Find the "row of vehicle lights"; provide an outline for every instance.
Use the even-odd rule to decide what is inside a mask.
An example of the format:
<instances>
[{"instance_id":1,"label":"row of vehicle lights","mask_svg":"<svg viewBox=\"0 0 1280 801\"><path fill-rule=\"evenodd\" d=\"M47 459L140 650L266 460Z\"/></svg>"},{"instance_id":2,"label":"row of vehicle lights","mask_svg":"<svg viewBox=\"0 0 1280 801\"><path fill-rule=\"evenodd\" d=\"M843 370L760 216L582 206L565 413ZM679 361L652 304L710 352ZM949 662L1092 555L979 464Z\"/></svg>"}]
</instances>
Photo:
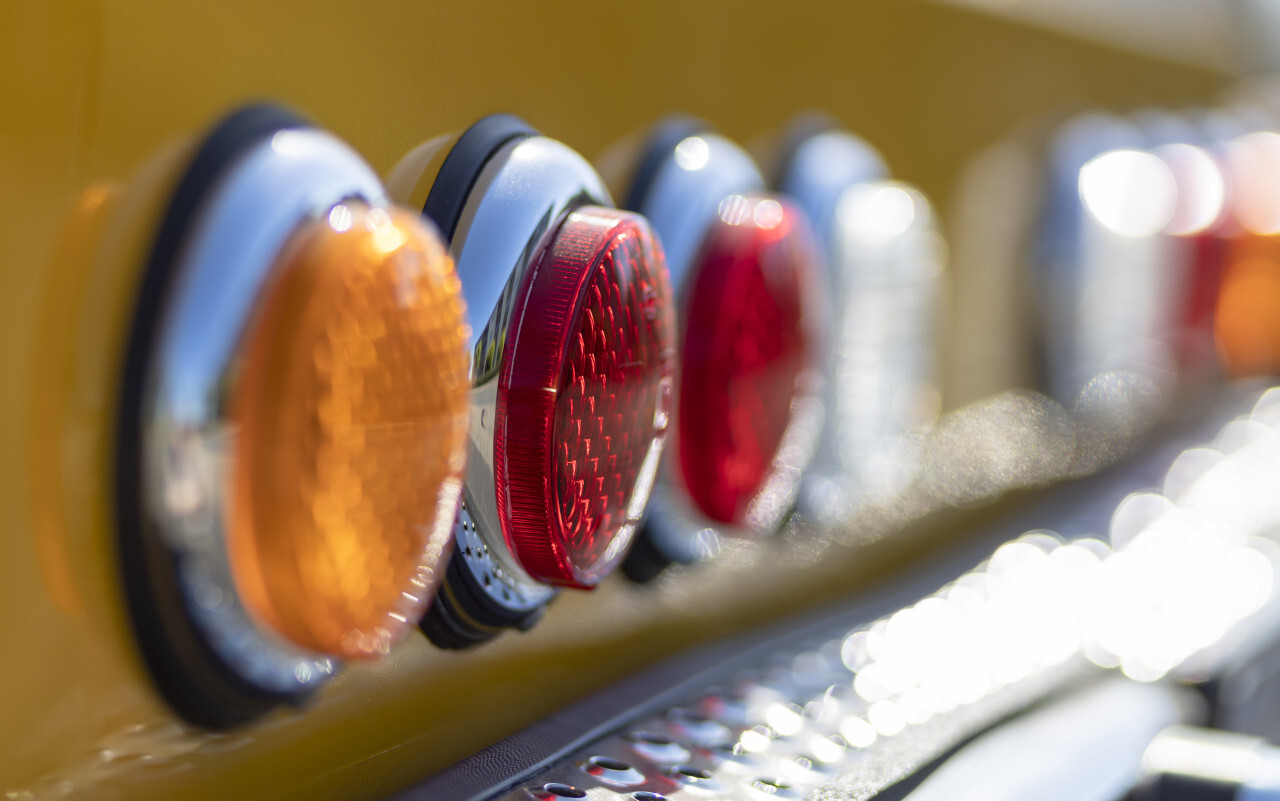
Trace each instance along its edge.
<instances>
[{"instance_id":1,"label":"row of vehicle lights","mask_svg":"<svg viewBox=\"0 0 1280 801\"><path fill-rule=\"evenodd\" d=\"M886 181L882 160L867 144L831 126L798 125L783 148L774 194L748 153L698 120L670 117L627 151L607 155L629 211L615 210L606 183L583 157L511 116L498 115L414 149L382 180L345 144L284 109L257 105L229 115L190 151L171 187L140 178L117 214L147 242L125 354L116 436L115 523L126 604L146 662L162 694L185 719L214 728L242 723L315 690L347 659L379 659L416 627L441 648L462 648L535 623L560 588L590 589L621 564L634 580L648 581L670 563L706 559L719 535L766 536L796 507L803 475L844 471L840 448L820 448L825 412L843 370L829 331L845 323L846 299L869 293L925 319L933 294L916 303L892 294L896 272L919 286L912 240L937 241L926 201L910 187ZM862 334L862 350L888 369L908 345L876 331ZM836 272L841 250L857 249L871 266L866 277ZM920 374L894 376L878 394L932 379L919 357ZM864 403L861 426L884 426L886 417ZM942 260L934 257L923 277L936 279ZM137 210L161 208L159 221Z\"/></svg>"},{"instance_id":2,"label":"row of vehicle lights","mask_svg":"<svg viewBox=\"0 0 1280 801\"><path fill-rule=\"evenodd\" d=\"M1059 477L1096 469L1129 451L1149 429L1201 403L1227 380L1275 375L1280 369L1280 294L1275 291L1280 273L1280 223L1273 190L1280 170L1280 120L1263 106L1237 105L1182 113L1142 111L1125 117L1096 111L1074 118L1047 135L1014 135L977 158L961 183L956 286L962 339L957 339L956 393L985 397L1018 384L1050 394L1052 399L1027 395L1050 412L1065 407L1078 426L1063 463L1045 474ZM832 483L812 470L800 495L805 518L836 529L875 505L904 508L914 482L926 475L922 455L930 447L927 416L906 412L927 404L877 401L870 406L880 414L890 409L918 426L901 437L884 428L843 426L844 434L876 433L869 439L823 438L854 458ZM873 320L895 306L863 288L845 320ZM832 404L847 415L850 400L878 382L848 369ZM994 449L1018 450L996 442L1024 440L1006 424L970 435ZM906 296L937 314L942 304L923 302L938 286ZM977 405L952 416L935 433L957 428ZM959 494L967 482L952 474L947 494ZM926 273L933 260L918 255L915 269ZM999 465L983 464L993 486ZM1041 412L1027 409L1025 423L1034 425ZM848 355L852 339L846 331L839 347ZM893 368L880 368L869 375L888 376Z\"/></svg>"},{"instance_id":3,"label":"row of vehicle lights","mask_svg":"<svg viewBox=\"0 0 1280 801\"><path fill-rule=\"evenodd\" d=\"M1124 117L1100 113L1081 115L1060 128L1047 143L1044 207L1032 247L1029 289L1043 320L1040 327L1048 392L1070 404L1094 376L1120 369L1142 377L1166 398L1197 392L1221 374L1232 377L1274 374L1280 367L1280 331L1274 323L1280 302L1274 277L1278 263L1273 250L1280 224L1273 185L1280 172L1280 136L1274 116L1260 107L1242 106L1181 114L1147 111Z\"/></svg>"},{"instance_id":4,"label":"row of vehicle lights","mask_svg":"<svg viewBox=\"0 0 1280 801\"><path fill-rule=\"evenodd\" d=\"M884 163L867 144L830 126L799 125L784 138L778 170L768 183L747 153L697 120L672 118L600 160L630 212L614 211L605 182L577 153L508 116L486 118L459 136L433 139L411 152L388 175L392 205L380 179L344 144L279 108L255 107L230 116L197 147L153 237L129 343L120 407L117 529L131 615L157 684L183 716L208 726L240 723L318 686L344 658L378 658L417 624L439 647L467 647L536 622L560 587L591 588L619 565L632 579L649 580L670 563L705 560L721 534L766 535L794 508L818 520L837 494L884 474L894 435L937 414L935 331L945 253L926 200L911 187L885 180ZM1052 162L1084 215L1068 237L1073 269L1056 269L1053 226L1046 226L1044 301L1073 317L1066 327L1048 324L1046 354L1059 394L1111 368L1134 369L1157 382L1165 373L1136 361L1186 332L1174 324L1090 310L1098 289L1164 315L1182 301L1157 303L1103 269L1128 250L1099 245L1096 233L1131 241L1208 231L1240 239L1222 220L1232 185L1211 179L1207 149L1171 143L1153 155L1119 148L1084 159L1069 127ZM1165 189L1157 228L1134 228L1157 183ZM191 686L191 675L208 675L209 646L226 695ZM1218 309L1217 325L1256 325L1258 315ZM1275 365L1241 367L1219 335L1223 359L1235 372L1274 371ZM1266 151L1260 132L1240 137L1231 152ZM1265 350L1255 336L1238 349Z\"/></svg>"}]
</instances>

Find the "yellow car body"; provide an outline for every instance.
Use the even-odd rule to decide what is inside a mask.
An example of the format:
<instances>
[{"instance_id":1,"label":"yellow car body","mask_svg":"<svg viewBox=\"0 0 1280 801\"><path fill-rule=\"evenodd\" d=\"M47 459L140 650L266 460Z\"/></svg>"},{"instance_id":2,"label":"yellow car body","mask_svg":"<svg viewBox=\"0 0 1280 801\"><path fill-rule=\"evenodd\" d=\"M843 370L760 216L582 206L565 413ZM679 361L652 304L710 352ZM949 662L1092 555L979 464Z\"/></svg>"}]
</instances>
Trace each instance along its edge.
<instances>
[{"instance_id":1,"label":"yellow car body","mask_svg":"<svg viewBox=\"0 0 1280 801\"><path fill-rule=\"evenodd\" d=\"M590 157L670 110L696 112L741 141L753 141L804 109L827 110L883 151L893 170L941 201L942 214L963 159L1020 122L1092 105L1204 103L1228 83L1227 76L1145 58L922 0L888 2L543 4L436 2L203 3L5 0L0 6L0 200L4 256L0 284L0 508L5 512L0 557L0 790L12 798L374 798L395 792L582 696L679 649L888 579L939 535L845 550L818 565L795 553L782 561L758 559L730 576L714 565L673 575L656 590L612 580L593 593L565 593L538 627L466 652L440 652L416 635L381 662L351 666L302 708L281 710L244 729L207 733L181 724L153 691L124 612L110 513L114 404L142 251L160 210L154 188L172 185L193 138L237 105L264 98L291 106L351 143L382 175L422 140L464 127L486 112L512 111Z\"/></svg>"}]
</instances>

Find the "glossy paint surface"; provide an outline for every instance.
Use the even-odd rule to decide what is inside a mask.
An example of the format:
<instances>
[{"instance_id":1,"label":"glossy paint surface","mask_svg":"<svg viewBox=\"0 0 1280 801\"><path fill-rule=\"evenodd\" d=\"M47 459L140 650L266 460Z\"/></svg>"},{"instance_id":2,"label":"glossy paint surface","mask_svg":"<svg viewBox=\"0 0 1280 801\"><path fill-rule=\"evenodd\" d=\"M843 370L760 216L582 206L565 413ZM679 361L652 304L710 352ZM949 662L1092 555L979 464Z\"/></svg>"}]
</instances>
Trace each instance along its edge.
<instances>
[{"instance_id":1,"label":"glossy paint surface","mask_svg":"<svg viewBox=\"0 0 1280 801\"><path fill-rule=\"evenodd\" d=\"M601 6L594 13L482 3L295 4L7 3L0 10L0 72L9 77L0 124L0 218L5 220L6 258L0 273L0 367L8 378L0 399L0 507L6 510L0 545L0 638L8 654L0 663L0 790L22 798L335 798L391 792L494 741L617 677L675 650L874 581L915 547L882 548L820 565L755 561L747 571L676 585L689 604L610 582L589 596L562 599L535 633L508 636L471 654L446 654L412 638L382 663L349 669L301 711L286 710L249 729L219 735L179 725L150 688L124 618L109 522L113 406L129 309L160 195L176 181L185 141L246 100L269 97L292 105L350 143L381 172L424 139L505 107L587 154L671 109L690 108L741 139L778 125L797 110L821 105L860 128L902 176L944 199L960 158L1020 119L1068 103L1204 101L1226 82L1221 76L1143 59L923 2L780 10L771 4L626 7ZM620 86L637 87L602 114L600 98L618 98ZM652 58L658 39L670 57Z\"/></svg>"}]
</instances>

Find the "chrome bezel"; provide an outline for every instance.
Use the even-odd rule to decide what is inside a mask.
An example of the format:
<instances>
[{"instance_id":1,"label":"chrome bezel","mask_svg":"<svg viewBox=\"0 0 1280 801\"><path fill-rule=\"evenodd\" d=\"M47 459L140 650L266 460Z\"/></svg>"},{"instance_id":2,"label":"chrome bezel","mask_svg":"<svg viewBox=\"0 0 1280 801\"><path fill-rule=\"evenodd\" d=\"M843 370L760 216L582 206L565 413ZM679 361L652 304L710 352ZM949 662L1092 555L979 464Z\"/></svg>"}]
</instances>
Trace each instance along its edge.
<instances>
[{"instance_id":1,"label":"chrome bezel","mask_svg":"<svg viewBox=\"0 0 1280 801\"><path fill-rule=\"evenodd\" d=\"M886 165L878 152L862 139L842 130L828 130L814 134L795 145L778 180L776 190L790 197L807 215L821 244L837 310L846 289L842 273L833 262L835 250L833 242L838 203L851 186L869 181L886 179L889 173Z\"/></svg>"},{"instance_id":2,"label":"chrome bezel","mask_svg":"<svg viewBox=\"0 0 1280 801\"><path fill-rule=\"evenodd\" d=\"M458 559L477 579L476 585L494 602L511 611L530 611L548 602L558 591L530 577L507 546L499 520L494 473L494 436L499 374L507 345L506 334L519 290L530 267L564 216L574 209L586 205L612 206L610 195L592 166L576 152L558 141L542 136L527 136L501 145L482 167L466 198L449 246L475 326L469 345L471 364L470 422L468 432L468 463L463 495L473 526L455 525Z\"/></svg>"},{"instance_id":3,"label":"chrome bezel","mask_svg":"<svg viewBox=\"0 0 1280 801\"><path fill-rule=\"evenodd\" d=\"M236 430L224 401L225 387L234 381L241 341L280 253L301 223L318 218L343 200L358 199L373 206L386 203L379 176L350 148L332 135L309 127L279 130L248 148L232 164L205 199L172 267L172 288L164 301L145 383L141 415L142 504L174 562L187 612L207 643L238 676L263 691L293 695L311 690L339 668L338 660L294 645L258 622L244 606L232 575L223 521Z\"/></svg>"},{"instance_id":4,"label":"chrome bezel","mask_svg":"<svg viewBox=\"0 0 1280 801\"><path fill-rule=\"evenodd\" d=\"M723 200L731 195L760 192L766 189L765 180L749 154L732 141L717 133L701 132L682 138L672 149L653 173L637 212L648 218L652 227L661 239L674 292L682 303L689 275L703 246L706 234Z\"/></svg>"},{"instance_id":5,"label":"chrome bezel","mask_svg":"<svg viewBox=\"0 0 1280 801\"><path fill-rule=\"evenodd\" d=\"M777 180L776 189L790 198L808 215L818 239L828 292L824 299L829 317L829 334L822 346L821 361L825 382L826 426L802 481L798 503L800 513L810 519L829 522L846 497L843 479L844 466L835 432L840 420L839 410L842 399L838 382L839 336L842 329L850 289L843 265L837 263L839 251L836 241L838 205L852 187L871 181L887 179L889 173L883 158L870 144L846 131L835 129L821 129L793 142Z\"/></svg>"}]
</instances>

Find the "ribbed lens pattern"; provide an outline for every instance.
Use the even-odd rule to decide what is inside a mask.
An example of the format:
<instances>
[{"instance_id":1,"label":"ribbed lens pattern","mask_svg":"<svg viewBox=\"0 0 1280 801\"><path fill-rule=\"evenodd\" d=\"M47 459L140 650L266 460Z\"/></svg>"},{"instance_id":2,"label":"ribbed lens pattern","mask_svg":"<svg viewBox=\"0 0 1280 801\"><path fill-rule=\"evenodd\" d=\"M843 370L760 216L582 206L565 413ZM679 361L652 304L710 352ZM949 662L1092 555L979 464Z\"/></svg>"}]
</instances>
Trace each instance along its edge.
<instances>
[{"instance_id":1,"label":"ribbed lens pattern","mask_svg":"<svg viewBox=\"0 0 1280 801\"><path fill-rule=\"evenodd\" d=\"M791 207L769 198L736 196L725 201L714 229L709 234L697 273L690 284L683 348L679 409L679 459L683 480L692 498L709 518L723 523L742 524L751 501L766 483L792 418L793 402L801 391L802 376L811 365L813 348L805 303L810 253L803 238L807 231Z\"/></svg>"},{"instance_id":2,"label":"ribbed lens pattern","mask_svg":"<svg viewBox=\"0 0 1280 801\"><path fill-rule=\"evenodd\" d=\"M464 305L452 263L437 240L412 214L347 204L300 232L280 261L245 341L241 370L230 397L238 427L228 536L237 586L251 611L292 641L314 650L352 657L380 655L416 623L443 571L461 487L468 388Z\"/></svg>"},{"instance_id":3,"label":"ribbed lens pattern","mask_svg":"<svg viewBox=\"0 0 1280 801\"><path fill-rule=\"evenodd\" d=\"M619 561L631 539L648 496L666 430L674 375L674 324L665 265L645 222L636 216L605 209L584 209L570 215L532 272L523 314L515 316L499 391L498 434L495 445L500 511L509 543L526 570L541 580L580 586L593 586Z\"/></svg>"},{"instance_id":4,"label":"ribbed lens pattern","mask_svg":"<svg viewBox=\"0 0 1280 801\"><path fill-rule=\"evenodd\" d=\"M657 428L655 417L665 426L671 386L669 376L672 344L667 321L660 319L659 299L666 295L665 281L653 271L654 259L644 253L646 243L633 236L622 236L604 256L589 285L570 346L557 404L556 439L560 444L556 468L557 500L567 547L589 564L600 561L608 545L608 534L625 523L628 500ZM664 382L662 366L665 359L668 381Z\"/></svg>"}]
</instances>

